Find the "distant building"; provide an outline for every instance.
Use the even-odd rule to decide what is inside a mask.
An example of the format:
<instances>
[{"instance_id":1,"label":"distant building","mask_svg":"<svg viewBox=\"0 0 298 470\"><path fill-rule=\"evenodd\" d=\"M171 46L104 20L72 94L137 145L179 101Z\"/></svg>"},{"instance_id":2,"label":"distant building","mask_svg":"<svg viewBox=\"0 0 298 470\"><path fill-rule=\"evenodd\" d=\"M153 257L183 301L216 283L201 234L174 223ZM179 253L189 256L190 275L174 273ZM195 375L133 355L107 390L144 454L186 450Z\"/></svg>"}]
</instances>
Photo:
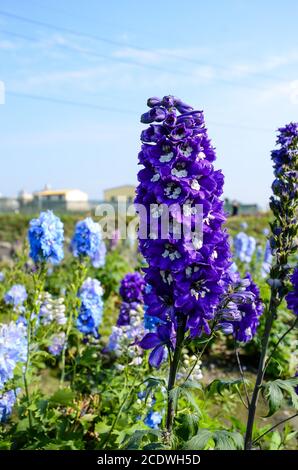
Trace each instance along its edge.
<instances>
[{"instance_id":1,"label":"distant building","mask_svg":"<svg viewBox=\"0 0 298 470\"><path fill-rule=\"evenodd\" d=\"M33 202L35 206L37 205L39 209L58 209L68 211L85 211L89 209L88 198L88 194L80 190L74 189L62 189L56 190L48 189L44 189L44 190L33 193Z\"/></svg>"},{"instance_id":2,"label":"distant building","mask_svg":"<svg viewBox=\"0 0 298 470\"><path fill-rule=\"evenodd\" d=\"M134 200L135 196L135 189L136 189L134 185L124 185L120 186L104 190L104 201L107 202L115 203L119 200L128 204L132 204Z\"/></svg>"},{"instance_id":3,"label":"distant building","mask_svg":"<svg viewBox=\"0 0 298 470\"><path fill-rule=\"evenodd\" d=\"M20 207L22 207L26 205L31 203L33 199L33 194L28 192L24 190L20 190L22 191L19 191L18 196L17 198L20 205Z\"/></svg>"}]
</instances>

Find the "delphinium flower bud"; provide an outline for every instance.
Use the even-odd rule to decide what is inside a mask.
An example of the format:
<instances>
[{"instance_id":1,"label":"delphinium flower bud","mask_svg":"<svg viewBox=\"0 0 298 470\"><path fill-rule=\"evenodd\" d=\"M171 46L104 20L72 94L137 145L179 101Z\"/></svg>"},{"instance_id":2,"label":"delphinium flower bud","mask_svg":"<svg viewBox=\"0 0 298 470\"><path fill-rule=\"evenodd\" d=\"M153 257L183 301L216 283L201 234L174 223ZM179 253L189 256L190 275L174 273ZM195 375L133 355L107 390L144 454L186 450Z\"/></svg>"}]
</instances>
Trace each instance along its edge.
<instances>
[{"instance_id":1,"label":"delphinium flower bud","mask_svg":"<svg viewBox=\"0 0 298 470\"><path fill-rule=\"evenodd\" d=\"M14 284L10 289L4 296L4 300L7 305L11 305L16 312L21 312L25 309L23 305L27 298L27 294L26 289L23 285L19 284Z\"/></svg>"},{"instance_id":2,"label":"delphinium flower bud","mask_svg":"<svg viewBox=\"0 0 298 470\"><path fill-rule=\"evenodd\" d=\"M103 311L103 290L100 283L97 279L91 279L89 276L84 282L82 286L79 291L78 295L81 301L81 305L79 314L77 320L77 327L79 331L86 335L92 335L97 339L99 335L98 332L98 328L101 323L102 319Z\"/></svg>"},{"instance_id":3,"label":"delphinium flower bud","mask_svg":"<svg viewBox=\"0 0 298 470\"><path fill-rule=\"evenodd\" d=\"M293 311L294 314L298 316L298 268L296 268L290 279L292 284L292 290L288 293L286 297L287 305L288 309Z\"/></svg>"},{"instance_id":4,"label":"delphinium flower bud","mask_svg":"<svg viewBox=\"0 0 298 470\"><path fill-rule=\"evenodd\" d=\"M65 346L65 344L66 336L64 332L61 332L57 334L52 336L51 341L51 343L48 348L49 352L53 355L56 356L60 355L60 354Z\"/></svg>"},{"instance_id":5,"label":"delphinium flower bud","mask_svg":"<svg viewBox=\"0 0 298 470\"><path fill-rule=\"evenodd\" d=\"M273 194L270 201L270 206L276 219L271 225L271 230L270 245L276 257L276 263L272 267L270 275L273 279L279 279L281 284L278 290L281 297L284 295L285 291L284 281L290 272L290 267L287 263L287 259L289 255L297 250L297 239L298 223L297 218L298 196L298 137L298 123L291 123L279 129L277 140L279 148L272 151L272 156L275 179L272 186Z\"/></svg>"},{"instance_id":6,"label":"delphinium flower bud","mask_svg":"<svg viewBox=\"0 0 298 470\"><path fill-rule=\"evenodd\" d=\"M71 243L71 249L74 256L83 258L85 257L89 257L93 266L97 268L101 267L105 264L105 260L106 248L104 243L102 239L102 233L100 225L92 220L92 218L88 217L81 221L77 222L74 234Z\"/></svg>"},{"instance_id":7,"label":"delphinium flower bud","mask_svg":"<svg viewBox=\"0 0 298 470\"><path fill-rule=\"evenodd\" d=\"M52 211L47 211L41 213L39 218L31 220L28 235L30 246L30 255L35 263L44 262L49 262L57 265L64 257L63 248L64 235L63 224L59 218L54 215Z\"/></svg>"},{"instance_id":8,"label":"delphinium flower bud","mask_svg":"<svg viewBox=\"0 0 298 470\"><path fill-rule=\"evenodd\" d=\"M181 318L186 322L185 330L193 337L200 335L203 331L210 334L210 323L213 319L223 291L220 281L230 263L231 257L227 235L222 226L226 219L221 198L223 187L223 177L222 172L214 169L215 152L208 137L202 111L195 111L176 97L168 96L157 102L159 107L163 107L169 114L162 123L152 125L141 134L142 146L138 162L144 167L138 174L139 185L135 202L145 207L147 211L146 217L139 211L141 225L153 216L158 222L158 233L151 232L151 226L147 228L146 236L139 236L140 251L148 263L145 276L146 283L152 288L144 296L148 314L159 318L168 323L158 327L156 333L151 333L144 338L140 345L146 349L153 349L150 358L151 365L159 366L163 358L166 347L173 348L175 343L175 331ZM164 237L159 236L163 211L161 204L169 208L169 233ZM188 213L188 226L192 229L190 234L184 232L180 238L175 231L184 213ZM202 214L203 240L199 238L194 226L198 218L197 205L201 207Z\"/></svg>"},{"instance_id":9,"label":"delphinium flower bud","mask_svg":"<svg viewBox=\"0 0 298 470\"><path fill-rule=\"evenodd\" d=\"M3 282L5 278L5 274L1 271L0 272L0 282Z\"/></svg>"}]
</instances>

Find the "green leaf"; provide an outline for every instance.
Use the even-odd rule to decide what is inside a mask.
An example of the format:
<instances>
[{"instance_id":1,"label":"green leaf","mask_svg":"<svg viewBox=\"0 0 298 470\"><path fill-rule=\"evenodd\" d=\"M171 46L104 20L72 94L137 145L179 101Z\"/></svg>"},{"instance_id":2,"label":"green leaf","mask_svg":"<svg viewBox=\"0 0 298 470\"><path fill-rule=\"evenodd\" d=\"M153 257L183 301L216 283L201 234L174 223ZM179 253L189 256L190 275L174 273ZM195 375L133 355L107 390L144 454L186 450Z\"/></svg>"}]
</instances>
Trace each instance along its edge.
<instances>
[{"instance_id":1,"label":"green leaf","mask_svg":"<svg viewBox=\"0 0 298 470\"><path fill-rule=\"evenodd\" d=\"M243 449L244 444L243 437L240 433L236 432L230 432L225 430L221 430L211 431L207 429L200 429L196 435L191 439L185 443L184 449L191 450L204 450L205 447L213 441L215 446L215 449L220 450L232 450Z\"/></svg>"},{"instance_id":2,"label":"green leaf","mask_svg":"<svg viewBox=\"0 0 298 470\"><path fill-rule=\"evenodd\" d=\"M212 436L215 443L215 449L222 450L232 450L243 449L243 438L241 434L236 432L231 432L224 430L219 430L214 432L213 436Z\"/></svg>"},{"instance_id":3,"label":"green leaf","mask_svg":"<svg viewBox=\"0 0 298 470\"><path fill-rule=\"evenodd\" d=\"M60 404L65 406L68 405L72 404L75 397L75 392L69 389L65 388L65 389L58 390L50 397L49 402L52 404Z\"/></svg>"},{"instance_id":4,"label":"green leaf","mask_svg":"<svg viewBox=\"0 0 298 470\"><path fill-rule=\"evenodd\" d=\"M229 379L227 380L215 379L207 386L207 390L211 396L212 395L218 392L221 396L224 390L235 390L238 386L243 384L243 380L241 379ZM244 382L247 383L247 381Z\"/></svg>"},{"instance_id":5,"label":"green leaf","mask_svg":"<svg viewBox=\"0 0 298 470\"><path fill-rule=\"evenodd\" d=\"M269 411L266 417L272 416L275 412L279 410L283 402L284 398L284 393L290 397L293 405L297 410L298 406L298 397L296 393L295 388L298 384L298 378L293 378L285 380L278 379L274 381L269 382L264 385L264 396L268 401L269 407Z\"/></svg>"},{"instance_id":6,"label":"green leaf","mask_svg":"<svg viewBox=\"0 0 298 470\"><path fill-rule=\"evenodd\" d=\"M196 435L188 441L185 444L183 448L186 450L203 450L212 438L212 433L210 430L206 429L200 429Z\"/></svg>"},{"instance_id":7,"label":"green leaf","mask_svg":"<svg viewBox=\"0 0 298 470\"><path fill-rule=\"evenodd\" d=\"M157 436L157 438L160 434L161 433L157 430L150 429L150 430L145 429L147 430L136 430L133 434L133 435L129 437L128 441L126 441L124 448L127 449L135 450L140 449L143 438L151 435L153 436Z\"/></svg>"},{"instance_id":8,"label":"green leaf","mask_svg":"<svg viewBox=\"0 0 298 470\"><path fill-rule=\"evenodd\" d=\"M101 434L108 433L110 430L111 428L112 427L103 422L98 422L100 423L96 423L95 428L95 432L99 434Z\"/></svg>"}]
</instances>

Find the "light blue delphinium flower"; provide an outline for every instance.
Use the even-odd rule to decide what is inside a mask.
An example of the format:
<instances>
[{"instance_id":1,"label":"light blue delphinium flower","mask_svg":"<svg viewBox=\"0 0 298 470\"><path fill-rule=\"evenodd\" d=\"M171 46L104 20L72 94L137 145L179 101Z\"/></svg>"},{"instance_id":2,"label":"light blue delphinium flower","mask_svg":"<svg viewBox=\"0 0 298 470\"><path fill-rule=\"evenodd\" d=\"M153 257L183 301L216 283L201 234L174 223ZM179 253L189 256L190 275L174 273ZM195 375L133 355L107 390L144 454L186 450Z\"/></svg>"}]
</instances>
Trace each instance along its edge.
<instances>
[{"instance_id":1,"label":"light blue delphinium flower","mask_svg":"<svg viewBox=\"0 0 298 470\"><path fill-rule=\"evenodd\" d=\"M248 262L248 264L251 260L256 248L256 240L253 236L249 236L248 239L248 244L246 252L246 262Z\"/></svg>"},{"instance_id":2,"label":"light blue delphinium flower","mask_svg":"<svg viewBox=\"0 0 298 470\"><path fill-rule=\"evenodd\" d=\"M102 233L100 225L92 220L92 218L88 217L81 221L77 222L74 234L72 239L70 248L72 252L75 257L89 257L91 261L93 266L97 268L101 267L105 264L105 260L106 248L104 243L102 239Z\"/></svg>"},{"instance_id":3,"label":"light blue delphinium flower","mask_svg":"<svg viewBox=\"0 0 298 470\"><path fill-rule=\"evenodd\" d=\"M157 411L150 410L147 415L144 421L145 424L152 429L159 429L159 427L162 421L162 414Z\"/></svg>"},{"instance_id":4,"label":"light blue delphinium flower","mask_svg":"<svg viewBox=\"0 0 298 470\"><path fill-rule=\"evenodd\" d=\"M269 239L267 240L265 248L264 257L264 258L261 269L261 276L264 278L266 278L270 271L273 258L272 252Z\"/></svg>"},{"instance_id":5,"label":"light blue delphinium flower","mask_svg":"<svg viewBox=\"0 0 298 470\"><path fill-rule=\"evenodd\" d=\"M5 278L5 274L1 271L0 272L0 282L3 282Z\"/></svg>"},{"instance_id":6,"label":"light blue delphinium flower","mask_svg":"<svg viewBox=\"0 0 298 470\"><path fill-rule=\"evenodd\" d=\"M48 348L49 351L52 355L57 356L61 353L64 347L65 343L66 336L64 332L62 332L52 336L50 345Z\"/></svg>"},{"instance_id":7,"label":"light blue delphinium flower","mask_svg":"<svg viewBox=\"0 0 298 470\"><path fill-rule=\"evenodd\" d=\"M27 294L26 289L23 285L19 284L14 284L11 288L4 296L4 300L7 305L12 305L15 310L22 311L23 309L23 305L27 298Z\"/></svg>"},{"instance_id":8,"label":"light blue delphinium flower","mask_svg":"<svg viewBox=\"0 0 298 470\"><path fill-rule=\"evenodd\" d=\"M17 392L14 390L10 390L5 392L2 394L0 391L0 423L5 423L11 414L14 405L17 397Z\"/></svg>"},{"instance_id":9,"label":"light blue delphinium flower","mask_svg":"<svg viewBox=\"0 0 298 470\"><path fill-rule=\"evenodd\" d=\"M18 362L25 362L27 357L27 350L26 327L21 323L17 324L13 322L0 325L0 390L4 387L5 383L13 378L14 370Z\"/></svg>"},{"instance_id":10,"label":"light blue delphinium flower","mask_svg":"<svg viewBox=\"0 0 298 470\"><path fill-rule=\"evenodd\" d=\"M57 265L64 257L63 247L64 235L63 224L59 218L54 215L52 211L47 211L41 213L39 218L31 220L28 235L30 246L30 255L35 263L42 262L49 262Z\"/></svg>"},{"instance_id":11,"label":"light blue delphinium flower","mask_svg":"<svg viewBox=\"0 0 298 470\"><path fill-rule=\"evenodd\" d=\"M77 319L77 326L79 330L86 335L91 334L98 338L98 328L102 320L103 308L103 290L100 283L97 279L93 279L89 277L84 282L79 292L79 297L81 301L81 306L78 318Z\"/></svg>"}]
</instances>

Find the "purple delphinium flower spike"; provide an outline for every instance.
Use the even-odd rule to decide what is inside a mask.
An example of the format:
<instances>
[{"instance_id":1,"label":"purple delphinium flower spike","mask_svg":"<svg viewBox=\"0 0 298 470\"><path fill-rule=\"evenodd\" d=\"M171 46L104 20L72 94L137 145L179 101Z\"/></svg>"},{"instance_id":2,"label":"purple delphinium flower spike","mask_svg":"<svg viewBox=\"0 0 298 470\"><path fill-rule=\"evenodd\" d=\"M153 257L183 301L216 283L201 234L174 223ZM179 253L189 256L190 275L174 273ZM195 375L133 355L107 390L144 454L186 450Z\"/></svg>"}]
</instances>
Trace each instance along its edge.
<instances>
[{"instance_id":1,"label":"purple delphinium flower spike","mask_svg":"<svg viewBox=\"0 0 298 470\"><path fill-rule=\"evenodd\" d=\"M187 329L192 337L200 335L204 332L210 334L210 324L215 317L216 309L224 292L224 284L220 282L230 264L231 256L227 233L222 227L226 219L221 198L223 190L223 177L222 172L214 169L215 152L208 137L202 111L196 111L174 96L167 96L160 100L155 99L149 100L150 114L157 105L159 118L161 108L168 112L167 117L160 124L151 123L150 127L142 132L141 139L143 143L138 162L143 166L138 175L139 184L135 202L146 207L147 217L140 213L140 223L145 222L145 217L155 219L158 227L155 231L149 226L144 237L139 236L140 250L148 265L144 270L146 283L151 288L146 290L144 297L147 314L166 322L175 330L178 317L185 316ZM143 345L155 349L150 363L159 364L164 346L158 346L158 332L156 335L147 337ZM169 213L169 230L166 236L160 236L162 215L166 206ZM186 217L190 232L179 237L175 229ZM203 239L201 240L194 227L199 215L197 206L201 208Z\"/></svg>"},{"instance_id":2,"label":"purple delphinium flower spike","mask_svg":"<svg viewBox=\"0 0 298 470\"><path fill-rule=\"evenodd\" d=\"M119 326L128 325L130 322L130 310L136 310L138 306L143 304L143 294L145 287L145 282L143 276L137 272L129 273L122 279L119 292L123 300L120 307L119 318L118 316L117 325Z\"/></svg>"}]
</instances>

